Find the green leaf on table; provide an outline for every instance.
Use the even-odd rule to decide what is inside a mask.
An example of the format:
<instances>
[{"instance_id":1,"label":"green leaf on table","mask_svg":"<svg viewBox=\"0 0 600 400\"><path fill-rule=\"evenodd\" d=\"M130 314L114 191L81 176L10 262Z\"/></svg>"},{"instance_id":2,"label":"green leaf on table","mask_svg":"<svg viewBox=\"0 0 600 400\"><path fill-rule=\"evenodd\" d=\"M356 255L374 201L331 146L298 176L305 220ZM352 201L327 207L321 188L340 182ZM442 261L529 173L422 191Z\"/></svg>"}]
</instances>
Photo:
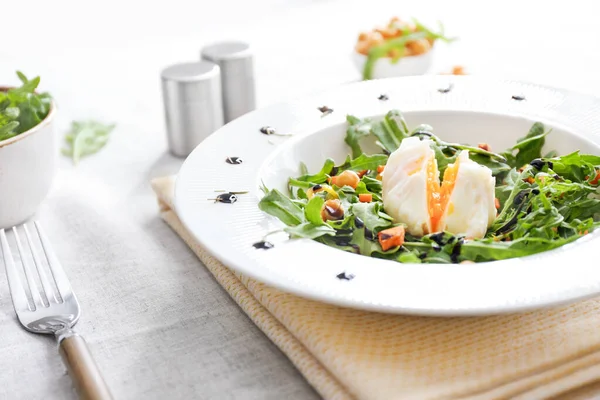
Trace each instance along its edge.
<instances>
[{"instance_id":1,"label":"green leaf on table","mask_svg":"<svg viewBox=\"0 0 600 400\"><path fill-rule=\"evenodd\" d=\"M295 226L305 222L304 211L290 199L276 189L272 189L268 194L261 199L258 205L259 209L271 215L276 217L288 226Z\"/></svg>"},{"instance_id":2,"label":"green leaf on table","mask_svg":"<svg viewBox=\"0 0 600 400\"><path fill-rule=\"evenodd\" d=\"M70 131L65 136L66 147L63 150L63 154L72 158L74 164L77 164L81 158L96 153L104 147L108 141L110 134L116 126L113 124L106 124L91 120L89 121L76 121L72 122Z\"/></svg>"}]
</instances>

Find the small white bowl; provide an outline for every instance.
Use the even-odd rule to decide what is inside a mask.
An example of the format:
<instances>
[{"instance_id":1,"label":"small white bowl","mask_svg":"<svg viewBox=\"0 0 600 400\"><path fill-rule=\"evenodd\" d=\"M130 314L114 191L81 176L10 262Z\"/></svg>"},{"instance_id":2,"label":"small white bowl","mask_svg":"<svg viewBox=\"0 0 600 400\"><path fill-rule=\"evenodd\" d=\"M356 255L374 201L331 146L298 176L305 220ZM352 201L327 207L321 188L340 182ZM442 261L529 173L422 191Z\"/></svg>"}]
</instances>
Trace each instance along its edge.
<instances>
[{"instance_id":1,"label":"small white bowl","mask_svg":"<svg viewBox=\"0 0 600 400\"><path fill-rule=\"evenodd\" d=\"M55 146L53 127L55 112L55 105L53 101L47 116L40 124L21 134L0 142L0 229L15 226L25 221L34 214L48 193L55 173L57 153Z\"/></svg>"},{"instance_id":2,"label":"small white bowl","mask_svg":"<svg viewBox=\"0 0 600 400\"><path fill-rule=\"evenodd\" d=\"M392 59L388 57L383 57L376 60L371 79L379 79L406 76L421 75L428 72L432 64L434 55L435 47L425 53L420 55L401 57L396 63L392 63ZM361 75L362 76L367 57L360 53L354 51L352 57L355 65Z\"/></svg>"}]
</instances>

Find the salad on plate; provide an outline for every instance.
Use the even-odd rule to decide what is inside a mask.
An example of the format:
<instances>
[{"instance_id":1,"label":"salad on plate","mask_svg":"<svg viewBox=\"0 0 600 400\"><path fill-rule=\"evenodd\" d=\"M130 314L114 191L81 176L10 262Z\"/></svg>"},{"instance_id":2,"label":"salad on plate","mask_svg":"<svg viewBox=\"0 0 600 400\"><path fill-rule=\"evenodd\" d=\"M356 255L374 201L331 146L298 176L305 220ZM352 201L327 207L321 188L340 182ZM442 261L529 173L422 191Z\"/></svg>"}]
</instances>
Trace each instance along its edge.
<instances>
[{"instance_id":1,"label":"salad on plate","mask_svg":"<svg viewBox=\"0 0 600 400\"><path fill-rule=\"evenodd\" d=\"M261 210L277 218L286 225L285 230L292 238L307 238L344 251L405 263L465 263L491 261L526 256L553 249L572 242L593 231L600 223L600 197L597 192L600 181L600 157L579 152L558 156L556 152L542 153L546 136L551 132L539 121L512 147L499 153L493 152L485 142L475 146L448 142L437 136L430 125L420 125L410 130L400 111L392 110L381 120L347 117L348 126L345 141L352 152L343 163L338 164L328 158L319 172L310 173L302 163L300 176L289 178L287 193L263 188L265 195L258 204ZM366 138L374 138L381 149L380 154L364 154L360 143Z\"/></svg>"}]
</instances>

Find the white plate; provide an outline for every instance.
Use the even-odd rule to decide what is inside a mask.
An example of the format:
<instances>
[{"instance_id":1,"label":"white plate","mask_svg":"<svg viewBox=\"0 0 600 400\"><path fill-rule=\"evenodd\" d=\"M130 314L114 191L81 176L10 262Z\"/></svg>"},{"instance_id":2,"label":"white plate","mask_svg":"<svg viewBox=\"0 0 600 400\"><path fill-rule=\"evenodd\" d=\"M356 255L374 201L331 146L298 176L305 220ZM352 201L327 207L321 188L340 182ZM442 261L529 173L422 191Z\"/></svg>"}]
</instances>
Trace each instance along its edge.
<instances>
[{"instance_id":1,"label":"white plate","mask_svg":"<svg viewBox=\"0 0 600 400\"><path fill-rule=\"evenodd\" d=\"M299 175L299 161L306 162L311 172L319 170L327 156L341 162L350 151L344 143L346 113L362 117L383 115L391 109L403 110L410 126L425 123L433 125L435 132L444 139L474 144L487 141L494 149L506 149L526 133L534 121L539 120L554 128L547 140L546 149L556 149L562 154L579 149L600 155L600 101L595 98L551 88L516 82L505 82L454 76L423 76L370 81L342 86L334 90L293 102L279 104L253 112L226 125L202 143L186 160L177 179L175 202L177 212L186 227L209 252L230 268L280 289L305 297L344 306L384 312L429 315L481 315L530 309L582 299L600 293L599 240L595 233L562 248L529 257L478 264L446 265L402 264L343 252L309 240L287 240L278 235L268 237L276 246L268 251L252 247L269 233L282 228L282 223L258 210L257 204L261 196L260 184L285 190L287 177ZM216 203L207 199L216 198L215 190L250 191L233 204ZM280 133L290 133L293 137L266 136L259 131L263 126L270 126ZM243 164L232 165L225 162L226 157L242 157ZM325 116L316 108L326 105L335 111ZM352 280L338 279L337 275L343 272L354 275ZM389 101L378 100L381 94L388 95Z\"/></svg>"}]
</instances>

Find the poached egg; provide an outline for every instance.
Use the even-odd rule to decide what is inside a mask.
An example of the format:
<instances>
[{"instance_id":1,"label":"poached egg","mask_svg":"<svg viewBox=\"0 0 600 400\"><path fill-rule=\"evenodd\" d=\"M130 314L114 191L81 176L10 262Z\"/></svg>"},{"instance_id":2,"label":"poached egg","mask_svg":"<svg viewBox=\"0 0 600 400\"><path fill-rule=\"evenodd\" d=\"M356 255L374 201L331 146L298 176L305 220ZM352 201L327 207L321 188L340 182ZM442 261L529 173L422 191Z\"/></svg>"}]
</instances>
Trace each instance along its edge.
<instances>
[{"instance_id":1,"label":"poached egg","mask_svg":"<svg viewBox=\"0 0 600 400\"><path fill-rule=\"evenodd\" d=\"M471 160L467 151L461 151L454 163L448 165L440 182L437 162L431 140L412 137L403 140L400 147L390 155L388 162L383 173L382 188L383 201L386 212L397 222L406 224L406 231L415 236L419 236L442 231L463 235L468 238L482 238L496 217L495 198L495 180L490 169Z\"/></svg>"}]
</instances>

